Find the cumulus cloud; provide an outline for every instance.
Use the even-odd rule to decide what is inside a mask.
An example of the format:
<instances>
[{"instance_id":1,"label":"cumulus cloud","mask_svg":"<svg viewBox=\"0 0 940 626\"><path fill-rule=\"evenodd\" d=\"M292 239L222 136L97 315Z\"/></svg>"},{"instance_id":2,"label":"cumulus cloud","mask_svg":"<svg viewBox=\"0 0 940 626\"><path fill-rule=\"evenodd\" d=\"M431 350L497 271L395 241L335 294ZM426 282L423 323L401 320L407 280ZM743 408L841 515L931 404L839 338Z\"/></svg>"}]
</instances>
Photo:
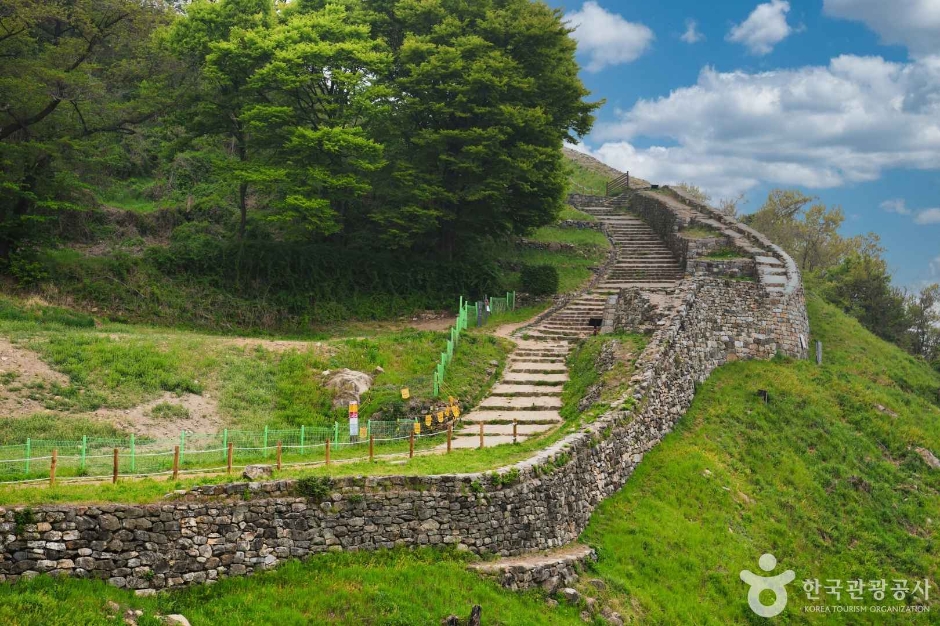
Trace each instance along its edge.
<instances>
[{"instance_id":1,"label":"cumulus cloud","mask_svg":"<svg viewBox=\"0 0 940 626\"><path fill-rule=\"evenodd\" d=\"M629 110L619 112L619 121L598 125L591 139L604 143L596 153L612 165L651 180L665 183L688 180L709 189L714 195L734 195L762 183L824 188L877 179L885 168L940 169L940 58L924 59L908 63L890 63L879 57L839 56L827 65L756 73L740 71L722 72L706 67L701 71L697 83L655 100L640 100ZM640 142L653 147L635 148Z\"/></svg>"},{"instance_id":2,"label":"cumulus cloud","mask_svg":"<svg viewBox=\"0 0 940 626\"><path fill-rule=\"evenodd\" d=\"M896 213L900 215L910 215L911 211L906 207L906 203L904 199L890 199L881 203L880 207L884 210L891 213Z\"/></svg>"},{"instance_id":3,"label":"cumulus cloud","mask_svg":"<svg viewBox=\"0 0 940 626\"><path fill-rule=\"evenodd\" d=\"M696 20L692 19L688 19L686 22L686 30L680 38L683 41L690 44L694 44L705 39L704 35L698 31L698 24Z\"/></svg>"},{"instance_id":4,"label":"cumulus cloud","mask_svg":"<svg viewBox=\"0 0 940 626\"><path fill-rule=\"evenodd\" d=\"M733 27L727 36L727 41L744 44L751 54L762 56L770 53L776 44L782 41L791 34L792 30L786 20L786 16L790 9L790 3L784 0L771 0L771 2L758 5L745 21Z\"/></svg>"},{"instance_id":5,"label":"cumulus cloud","mask_svg":"<svg viewBox=\"0 0 940 626\"><path fill-rule=\"evenodd\" d=\"M879 35L884 43L905 45L912 53L918 56L940 53L940 1L936 0L824 0L824 12L829 16L862 22Z\"/></svg>"},{"instance_id":6,"label":"cumulus cloud","mask_svg":"<svg viewBox=\"0 0 940 626\"><path fill-rule=\"evenodd\" d=\"M629 22L620 15L606 10L593 0L588 0L580 10L567 16L569 26L576 29L572 34L578 45L579 52L588 56L587 72L597 72L607 66L633 62L647 50L655 38L653 31L643 24Z\"/></svg>"},{"instance_id":7,"label":"cumulus cloud","mask_svg":"<svg viewBox=\"0 0 940 626\"><path fill-rule=\"evenodd\" d=\"M918 212L913 220L918 224L925 225L940 224L940 208L930 208Z\"/></svg>"}]
</instances>

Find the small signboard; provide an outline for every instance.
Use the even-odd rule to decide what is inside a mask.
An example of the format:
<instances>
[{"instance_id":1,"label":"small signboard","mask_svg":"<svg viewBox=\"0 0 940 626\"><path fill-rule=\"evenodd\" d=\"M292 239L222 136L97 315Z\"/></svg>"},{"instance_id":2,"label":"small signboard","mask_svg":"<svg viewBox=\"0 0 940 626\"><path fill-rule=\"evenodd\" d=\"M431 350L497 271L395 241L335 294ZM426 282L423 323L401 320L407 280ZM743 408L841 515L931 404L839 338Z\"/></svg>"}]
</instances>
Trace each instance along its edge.
<instances>
[{"instance_id":1,"label":"small signboard","mask_svg":"<svg viewBox=\"0 0 940 626\"><path fill-rule=\"evenodd\" d=\"M364 427L360 427L359 430L359 435L360 439L366 439L368 436L368 429Z\"/></svg>"},{"instance_id":2,"label":"small signboard","mask_svg":"<svg viewBox=\"0 0 940 626\"><path fill-rule=\"evenodd\" d=\"M359 433L358 402L349 402L349 431L350 437L356 437Z\"/></svg>"},{"instance_id":3,"label":"small signboard","mask_svg":"<svg viewBox=\"0 0 940 626\"><path fill-rule=\"evenodd\" d=\"M444 414L443 410L442 412L438 412L437 414L439 421L442 420L443 420Z\"/></svg>"},{"instance_id":4,"label":"small signboard","mask_svg":"<svg viewBox=\"0 0 940 626\"><path fill-rule=\"evenodd\" d=\"M402 388L401 391L401 395L402 399L406 400L410 398L410 392L409 388Z\"/></svg>"},{"instance_id":5,"label":"small signboard","mask_svg":"<svg viewBox=\"0 0 940 626\"><path fill-rule=\"evenodd\" d=\"M414 432L416 435L420 435L421 431L421 426L420 422L415 422L414 425Z\"/></svg>"},{"instance_id":6,"label":"small signboard","mask_svg":"<svg viewBox=\"0 0 940 626\"><path fill-rule=\"evenodd\" d=\"M458 406L454 406L453 409L453 414L455 418L459 417L460 415L460 411Z\"/></svg>"},{"instance_id":7,"label":"small signboard","mask_svg":"<svg viewBox=\"0 0 940 626\"><path fill-rule=\"evenodd\" d=\"M431 416L430 415L426 415L425 418L425 426L430 427L432 422Z\"/></svg>"},{"instance_id":8,"label":"small signboard","mask_svg":"<svg viewBox=\"0 0 940 626\"><path fill-rule=\"evenodd\" d=\"M437 421L440 423L444 422L443 421L443 416L439 414L438 417Z\"/></svg>"}]
</instances>

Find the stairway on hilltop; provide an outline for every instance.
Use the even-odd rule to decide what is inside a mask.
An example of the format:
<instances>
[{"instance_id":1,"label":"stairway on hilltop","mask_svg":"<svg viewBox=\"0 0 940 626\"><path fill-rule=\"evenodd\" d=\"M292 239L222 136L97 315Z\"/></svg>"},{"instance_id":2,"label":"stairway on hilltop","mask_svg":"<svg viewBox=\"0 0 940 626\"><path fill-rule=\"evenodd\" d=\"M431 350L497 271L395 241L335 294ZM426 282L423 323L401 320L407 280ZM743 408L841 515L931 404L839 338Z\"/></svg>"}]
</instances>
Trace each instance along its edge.
<instances>
[{"instance_id":1,"label":"stairway on hilltop","mask_svg":"<svg viewBox=\"0 0 940 626\"><path fill-rule=\"evenodd\" d=\"M484 425L484 441L486 446L513 442L513 422L518 441L557 427L563 420L560 413L563 384L568 380L566 359L574 343L594 333L590 321L602 319L607 297L625 287L639 287L653 304L662 307L675 306L671 293L685 273L666 245L646 223L635 217L606 208L587 208L582 210L595 216L604 223L616 256L612 266L593 288L571 300L536 325L517 331L517 347L510 356L506 370L487 398L461 419L462 425L454 434L452 445L456 448L474 448L480 445L480 424Z\"/></svg>"}]
</instances>

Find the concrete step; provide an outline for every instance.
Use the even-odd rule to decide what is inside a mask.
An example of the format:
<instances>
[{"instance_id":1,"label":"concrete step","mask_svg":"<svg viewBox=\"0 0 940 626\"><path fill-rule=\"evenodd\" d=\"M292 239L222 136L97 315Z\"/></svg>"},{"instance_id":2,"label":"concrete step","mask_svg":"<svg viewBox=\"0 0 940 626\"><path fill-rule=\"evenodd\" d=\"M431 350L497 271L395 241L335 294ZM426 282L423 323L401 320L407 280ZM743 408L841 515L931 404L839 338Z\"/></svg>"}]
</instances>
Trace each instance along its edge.
<instances>
[{"instance_id":1,"label":"concrete step","mask_svg":"<svg viewBox=\"0 0 940 626\"><path fill-rule=\"evenodd\" d=\"M568 373L542 374L536 374L507 372L503 375L502 382L513 383L536 384L545 383L562 383L568 380Z\"/></svg>"},{"instance_id":2,"label":"concrete step","mask_svg":"<svg viewBox=\"0 0 940 626\"><path fill-rule=\"evenodd\" d=\"M491 391L491 396L517 396L521 397L559 395L563 392L563 385L534 385L501 383L497 383Z\"/></svg>"},{"instance_id":3,"label":"concrete step","mask_svg":"<svg viewBox=\"0 0 940 626\"><path fill-rule=\"evenodd\" d=\"M512 421L534 423L558 423L563 421L558 411L546 409L538 410L514 410L480 409L472 411L461 418L464 422L478 424L478 423L499 422L512 423Z\"/></svg>"},{"instance_id":4,"label":"concrete step","mask_svg":"<svg viewBox=\"0 0 940 626\"><path fill-rule=\"evenodd\" d=\"M479 408L509 411L528 410L560 409L562 405L561 398L556 396L509 397L502 396L489 396L479 404Z\"/></svg>"}]
</instances>

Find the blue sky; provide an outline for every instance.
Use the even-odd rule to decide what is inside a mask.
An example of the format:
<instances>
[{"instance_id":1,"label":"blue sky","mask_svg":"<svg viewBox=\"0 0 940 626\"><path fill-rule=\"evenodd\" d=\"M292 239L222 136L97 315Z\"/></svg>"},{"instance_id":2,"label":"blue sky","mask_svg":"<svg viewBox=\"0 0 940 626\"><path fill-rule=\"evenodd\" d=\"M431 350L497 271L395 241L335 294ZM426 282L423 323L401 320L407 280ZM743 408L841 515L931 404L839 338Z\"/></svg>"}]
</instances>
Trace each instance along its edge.
<instances>
[{"instance_id":1,"label":"blue sky","mask_svg":"<svg viewBox=\"0 0 940 626\"><path fill-rule=\"evenodd\" d=\"M755 210L773 187L798 188L827 204L842 206L847 217L843 234L877 233L881 238L897 284L911 288L940 280L940 0L728 0L723 2L596 0L561 4L574 27L585 85L606 102L582 148L607 163L658 183L691 182L704 188L715 200L745 194L744 211Z\"/></svg>"}]
</instances>

